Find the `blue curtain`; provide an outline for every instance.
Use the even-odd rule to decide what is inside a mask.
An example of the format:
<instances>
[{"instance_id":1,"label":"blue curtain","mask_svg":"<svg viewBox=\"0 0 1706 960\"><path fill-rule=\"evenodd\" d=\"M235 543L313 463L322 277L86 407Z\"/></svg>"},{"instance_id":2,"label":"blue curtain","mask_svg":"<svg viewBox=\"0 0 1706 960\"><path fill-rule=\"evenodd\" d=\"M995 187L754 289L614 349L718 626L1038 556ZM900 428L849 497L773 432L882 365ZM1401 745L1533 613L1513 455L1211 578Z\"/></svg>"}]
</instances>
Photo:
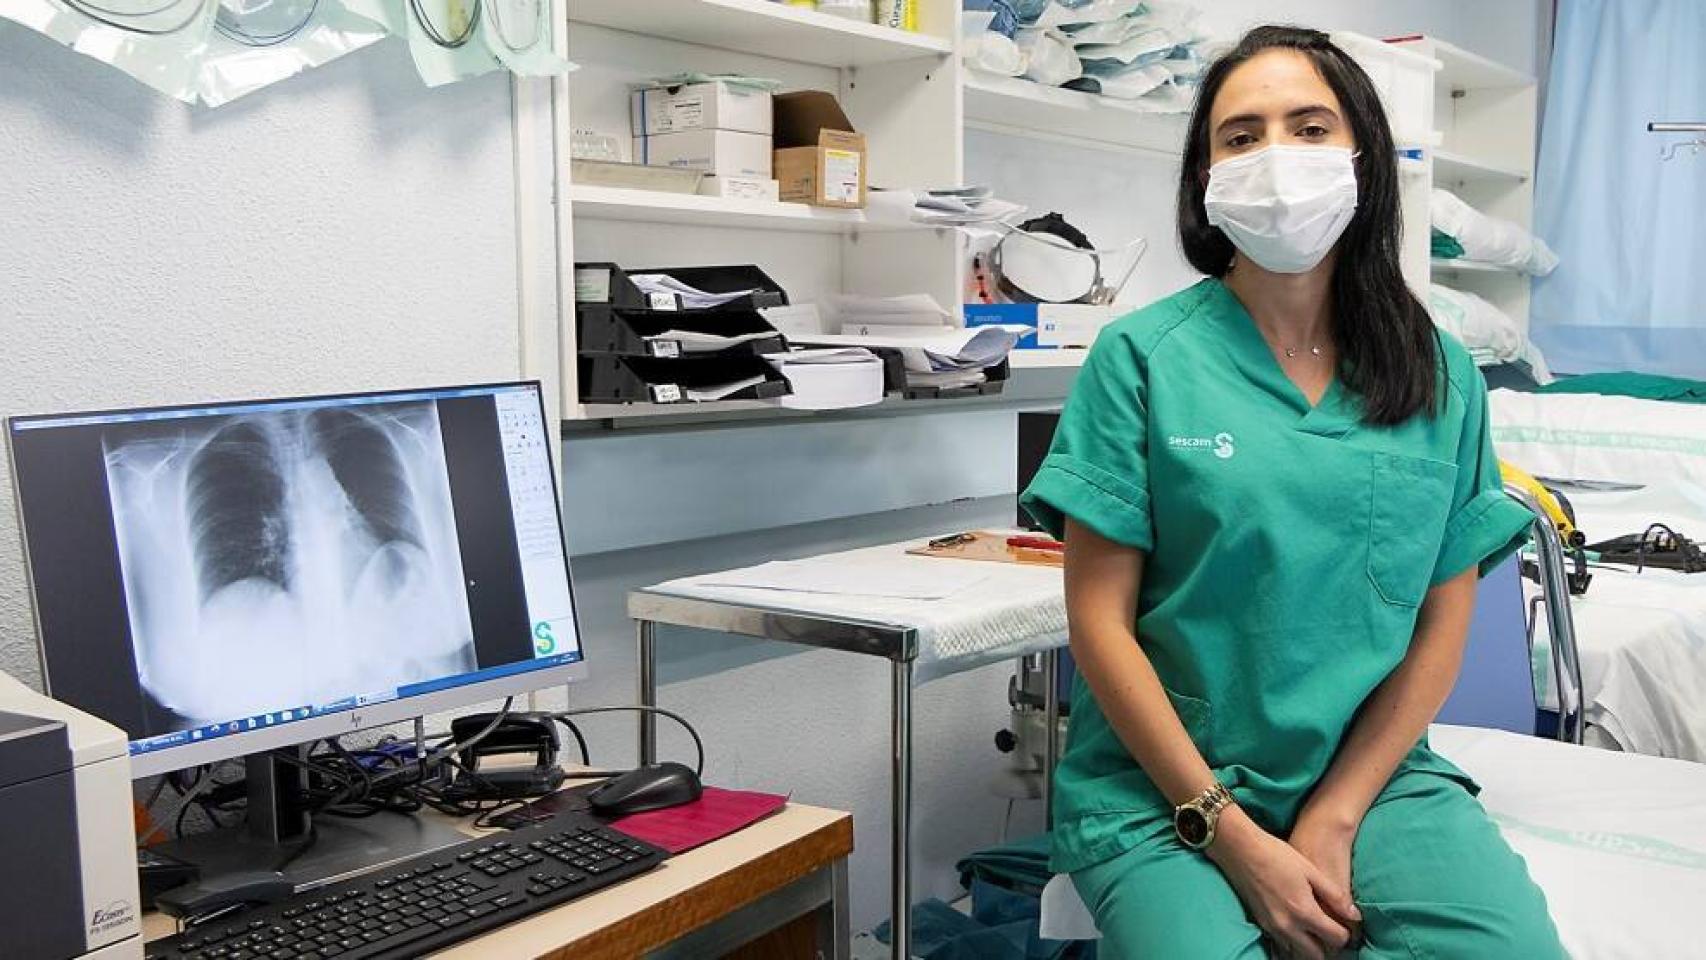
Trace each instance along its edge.
<instances>
[{"instance_id":1,"label":"blue curtain","mask_svg":"<svg viewBox=\"0 0 1706 960\"><path fill-rule=\"evenodd\" d=\"M1627 370L1706 378L1706 155L1682 151L1672 160L1660 162L1661 146L1687 137L1646 132L1648 121L1706 121L1706 0L1560 0L1536 180L1536 230L1562 257L1556 272L1535 282L1531 319L1533 338L1560 372Z\"/></svg>"}]
</instances>

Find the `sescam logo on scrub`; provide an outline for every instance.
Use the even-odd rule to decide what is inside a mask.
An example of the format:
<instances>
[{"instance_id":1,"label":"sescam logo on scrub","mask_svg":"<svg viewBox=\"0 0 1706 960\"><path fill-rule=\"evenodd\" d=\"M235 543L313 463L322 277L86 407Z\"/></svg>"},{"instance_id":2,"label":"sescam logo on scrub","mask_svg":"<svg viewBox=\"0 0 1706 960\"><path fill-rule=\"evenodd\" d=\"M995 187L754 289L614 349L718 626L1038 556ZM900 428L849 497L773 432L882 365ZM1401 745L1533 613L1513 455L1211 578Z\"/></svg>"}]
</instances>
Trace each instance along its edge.
<instances>
[{"instance_id":1,"label":"sescam logo on scrub","mask_svg":"<svg viewBox=\"0 0 1706 960\"><path fill-rule=\"evenodd\" d=\"M1231 459L1236 453L1234 438L1230 433L1220 432L1211 437L1191 437L1175 435L1169 436L1167 443L1169 448L1185 451L1211 451L1218 459Z\"/></svg>"}]
</instances>

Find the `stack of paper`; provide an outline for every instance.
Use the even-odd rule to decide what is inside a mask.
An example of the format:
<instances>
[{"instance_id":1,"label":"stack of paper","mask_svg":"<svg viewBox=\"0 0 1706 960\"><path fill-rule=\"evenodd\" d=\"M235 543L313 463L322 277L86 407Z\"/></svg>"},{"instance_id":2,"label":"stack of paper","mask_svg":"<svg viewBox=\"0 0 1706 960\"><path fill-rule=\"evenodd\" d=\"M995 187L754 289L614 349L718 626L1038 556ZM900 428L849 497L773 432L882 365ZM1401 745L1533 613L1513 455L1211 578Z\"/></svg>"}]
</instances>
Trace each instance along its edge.
<instances>
[{"instance_id":1,"label":"stack of paper","mask_svg":"<svg viewBox=\"0 0 1706 960\"><path fill-rule=\"evenodd\" d=\"M666 297L684 309L700 309L716 307L756 292L756 288L723 293L715 293L701 290L664 273L644 274L635 273L628 276L640 291L649 297Z\"/></svg>"},{"instance_id":2,"label":"stack of paper","mask_svg":"<svg viewBox=\"0 0 1706 960\"><path fill-rule=\"evenodd\" d=\"M884 393L883 364L876 355L863 348L797 349L788 353L767 355L766 359L789 381L793 393L780 399L781 406L798 409L842 409L880 403Z\"/></svg>"},{"instance_id":3,"label":"stack of paper","mask_svg":"<svg viewBox=\"0 0 1706 960\"><path fill-rule=\"evenodd\" d=\"M908 189L870 191L866 214L868 219L920 222L947 226L1000 221L1025 210L1025 206L994 197L990 188L981 185L955 188L914 190Z\"/></svg>"},{"instance_id":4,"label":"stack of paper","mask_svg":"<svg viewBox=\"0 0 1706 960\"><path fill-rule=\"evenodd\" d=\"M747 342L775 337L777 333L770 329L739 334L723 335L699 331L672 330L643 338L649 342L676 342L683 354L708 353L717 353Z\"/></svg>"},{"instance_id":5,"label":"stack of paper","mask_svg":"<svg viewBox=\"0 0 1706 960\"><path fill-rule=\"evenodd\" d=\"M891 298L832 297L828 303L839 324L839 333L801 336L796 339L824 346L880 348L898 351L904 360L909 386L961 387L985 382L987 369L1000 364L1030 327L1021 325L988 325L970 329L949 324L950 314L926 294Z\"/></svg>"},{"instance_id":6,"label":"stack of paper","mask_svg":"<svg viewBox=\"0 0 1706 960\"><path fill-rule=\"evenodd\" d=\"M724 399L734 394L766 382L765 376L754 376L736 381L693 388L684 388L682 392L685 397L696 402L707 402Z\"/></svg>"}]
</instances>

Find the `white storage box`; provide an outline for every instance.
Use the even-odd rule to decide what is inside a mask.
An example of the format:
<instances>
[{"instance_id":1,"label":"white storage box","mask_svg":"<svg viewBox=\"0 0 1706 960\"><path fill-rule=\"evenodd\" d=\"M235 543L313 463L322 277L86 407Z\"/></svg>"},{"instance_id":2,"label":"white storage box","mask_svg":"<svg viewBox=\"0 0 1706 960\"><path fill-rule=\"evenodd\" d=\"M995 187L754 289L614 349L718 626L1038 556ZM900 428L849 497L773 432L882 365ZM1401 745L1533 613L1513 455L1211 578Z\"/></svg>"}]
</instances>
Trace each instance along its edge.
<instances>
[{"instance_id":1,"label":"white storage box","mask_svg":"<svg viewBox=\"0 0 1706 960\"><path fill-rule=\"evenodd\" d=\"M772 93L758 88L713 81L701 83L633 91L631 95L631 130L636 137L705 129L720 129L767 135L773 133Z\"/></svg>"},{"instance_id":2,"label":"white storage box","mask_svg":"<svg viewBox=\"0 0 1706 960\"><path fill-rule=\"evenodd\" d=\"M768 179L772 177L772 137L765 135L723 130L696 130L634 138L635 161L646 165L698 170L718 176Z\"/></svg>"},{"instance_id":3,"label":"white storage box","mask_svg":"<svg viewBox=\"0 0 1706 960\"><path fill-rule=\"evenodd\" d=\"M1079 304L1038 304L1036 320L1036 345L1043 348L1076 347L1088 347L1092 345L1103 328L1123 313L1128 312L1129 308L1101 305Z\"/></svg>"},{"instance_id":4,"label":"white storage box","mask_svg":"<svg viewBox=\"0 0 1706 960\"><path fill-rule=\"evenodd\" d=\"M779 182L775 179L723 176L708 176L700 182L698 192L702 195L732 199L776 202L779 198Z\"/></svg>"}]
</instances>

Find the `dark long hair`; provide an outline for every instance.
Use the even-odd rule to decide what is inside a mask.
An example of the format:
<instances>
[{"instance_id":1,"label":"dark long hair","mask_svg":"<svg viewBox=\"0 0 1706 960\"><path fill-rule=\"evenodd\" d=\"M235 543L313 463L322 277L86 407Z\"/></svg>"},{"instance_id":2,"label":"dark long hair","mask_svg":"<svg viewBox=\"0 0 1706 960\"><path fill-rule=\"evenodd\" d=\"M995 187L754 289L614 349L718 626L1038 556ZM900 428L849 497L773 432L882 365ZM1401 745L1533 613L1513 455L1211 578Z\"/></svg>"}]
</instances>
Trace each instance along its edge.
<instances>
[{"instance_id":1,"label":"dark long hair","mask_svg":"<svg viewBox=\"0 0 1706 960\"><path fill-rule=\"evenodd\" d=\"M1178 191L1178 229L1185 258L1204 274L1222 278L1231 268L1235 246L1219 228L1208 223L1204 202L1212 104L1230 72L1258 54L1271 49L1295 50L1309 57L1345 110L1359 154L1356 163L1358 208L1337 244L1337 259L1331 284L1331 325L1338 351L1338 375L1363 401L1365 422L1395 425L1422 411L1434 412L1439 380L1439 346L1430 316L1406 284L1400 268L1400 207L1398 171L1393 139L1378 93L1362 68L1323 32L1304 28L1272 25L1254 28L1206 70L1189 124Z\"/></svg>"}]
</instances>

